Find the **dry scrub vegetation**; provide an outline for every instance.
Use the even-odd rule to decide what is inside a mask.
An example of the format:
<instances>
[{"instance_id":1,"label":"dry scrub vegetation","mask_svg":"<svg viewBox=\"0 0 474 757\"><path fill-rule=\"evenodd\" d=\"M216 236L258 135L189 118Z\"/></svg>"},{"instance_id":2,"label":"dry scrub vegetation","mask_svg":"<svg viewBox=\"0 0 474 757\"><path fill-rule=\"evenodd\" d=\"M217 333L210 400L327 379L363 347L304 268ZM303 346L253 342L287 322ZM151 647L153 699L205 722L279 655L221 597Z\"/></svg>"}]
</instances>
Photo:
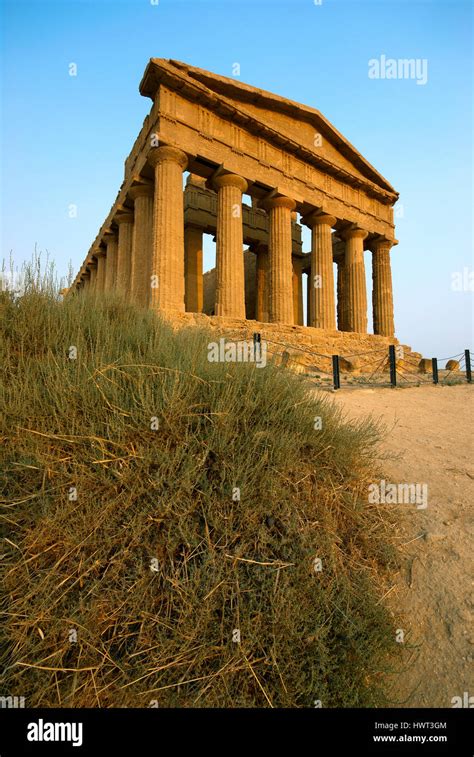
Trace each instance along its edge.
<instances>
[{"instance_id":1,"label":"dry scrub vegetation","mask_svg":"<svg viewBox=\"0 0 474 757\"><path fill-rule=\"evenodd\" d=\"M391 618L382 601L388 574L394 565L393 527L383 506L367 505L367 482L373 475L378 430L367 421L344 421L329 400L309 395L303 379L279 367L207 362L208 333L193 328L175 333L153 314L113 300L71 297L62 303L54 293L31 287L22 298L1 293L0 316L2 569L4 593L1 608L0 690L3 695L26 696L26 706L113 707L211 707L312 707L317 699L325 707L383 706L383 677L398 650ZM322 416L322 430L315 430L315 416ZM77 348L77 359L69 359L71 345ZM240 501L233 501L234 487L240 488ZM322 571L315 572L314 559L321 559ZM235 628L240 631L240 643L233 641Z\"/></svg>"}]
</instances>

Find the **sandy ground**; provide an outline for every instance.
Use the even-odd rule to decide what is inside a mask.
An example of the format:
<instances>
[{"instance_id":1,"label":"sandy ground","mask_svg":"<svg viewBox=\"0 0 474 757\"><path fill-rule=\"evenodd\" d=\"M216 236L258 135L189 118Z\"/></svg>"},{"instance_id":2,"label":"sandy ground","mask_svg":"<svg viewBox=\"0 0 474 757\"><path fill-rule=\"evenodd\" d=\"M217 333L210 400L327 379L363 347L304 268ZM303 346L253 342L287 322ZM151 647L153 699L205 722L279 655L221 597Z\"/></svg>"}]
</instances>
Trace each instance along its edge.
<instances>
[{"instance_id":1,"label":"sandy ground","mask_svg":"<svg viewBox=\"0 0 474 757\"><path fill-rule=\"evenodd\" d=\"M452 699L467 692L474 697L473 559L474 439L474 385L418 387L403 389L344 389L334 393L335 402L353 417L372 415L383 420L388 431L382 445L382 452L391 456L380 464L388 483L428 483L428 505L426 509L417 509L416 505L402 505L400 539L404 562L402 570L394 578L394 588L387 599L404 634L406 667L401 674L391 679L387 693L394 706L453 707Z\"/></svg>"}]
</instances>

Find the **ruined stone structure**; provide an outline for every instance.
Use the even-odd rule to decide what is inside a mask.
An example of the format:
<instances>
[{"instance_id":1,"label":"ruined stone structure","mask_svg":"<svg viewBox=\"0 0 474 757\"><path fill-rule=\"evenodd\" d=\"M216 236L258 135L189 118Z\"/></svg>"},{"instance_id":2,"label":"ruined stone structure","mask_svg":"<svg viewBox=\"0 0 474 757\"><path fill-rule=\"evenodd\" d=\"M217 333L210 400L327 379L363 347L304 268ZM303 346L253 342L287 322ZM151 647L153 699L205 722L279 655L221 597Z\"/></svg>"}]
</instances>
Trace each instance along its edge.
<instances>
[{"instance_id":1,"label":"ruined stone structure","mask_svg":"<svg viewBox=\"0 0 474 757\"><path fill-rule=\"evenodd\" d=\"M399 194L317 110L224 77L173 60L151 59L140 84L140 93L154 102L126 162L124 182L73 284L72 291L91 290L98 293L115 289L132 301L172 317L184 312L201 313L204 307L202 233L212 233L216 240L216 267L207 294L206 312L232 320L249 318L268 323L303 326L303 274L308 276L307 325L327 331L367 333L367 301L364 250L372 251L373 334L394 339L394 325L390 250L394 244L393 206ZM303 253L299 219L312 230L311 253ZM244 194L251 197L251 206L241 202ZM244 266L244 247L251 262ZM183 190L183 174L190 172Z\"/></svg>"}]
</instances>

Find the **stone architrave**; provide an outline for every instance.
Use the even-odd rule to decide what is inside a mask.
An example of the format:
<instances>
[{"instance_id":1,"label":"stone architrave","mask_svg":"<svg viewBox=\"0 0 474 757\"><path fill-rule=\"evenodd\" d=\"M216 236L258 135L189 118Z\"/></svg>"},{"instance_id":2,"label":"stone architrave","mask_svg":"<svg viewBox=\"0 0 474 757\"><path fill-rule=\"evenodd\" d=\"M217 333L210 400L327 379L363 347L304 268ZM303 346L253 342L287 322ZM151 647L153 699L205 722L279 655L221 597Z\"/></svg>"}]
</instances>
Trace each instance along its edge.
<instances>
[{"instance_id":1,"label":"stone architrave","mask_svg":"<svg viewBox=\"0 0 474 757\"><path fill-rule=\"evenodd\" d=\"M367 333L367 300L363 241L367 236L367 232L359 228L350 228L343 232L342 237L346 243L345 253L347 317L346 326L347 331L359 333Z\"/></svg>"},{"instance_id":2,"label":"stone architrave","mask_svg":"<svg viewBox=\"0 0 474 757\"><path fill-rule=\"evenodd\" d=\"M153 209L153 251L151 271L150 305L154 310L173 312L185 312L184 260L184 219L183 196L183 172L186 168L188 160L186 154L181 150L171 146L161 146L148 150L148 161L154 167L155 177L155 185Z\"/></svg>"},{"instance_id":3,"label":"stone architrave","mask_svg":"<svg viewBox=\"0 0 474 757\"><path fill-rule=\"evenodd\" d=\"M215 177L213 183L217 190L217 222L216 245L216 315L240 319L245 319L246 315L245 306L245 287L243 245L242 212L242 195L248 188L247 182L240 176L233 174L223 174Z\"/></svg>"}]
</instances>

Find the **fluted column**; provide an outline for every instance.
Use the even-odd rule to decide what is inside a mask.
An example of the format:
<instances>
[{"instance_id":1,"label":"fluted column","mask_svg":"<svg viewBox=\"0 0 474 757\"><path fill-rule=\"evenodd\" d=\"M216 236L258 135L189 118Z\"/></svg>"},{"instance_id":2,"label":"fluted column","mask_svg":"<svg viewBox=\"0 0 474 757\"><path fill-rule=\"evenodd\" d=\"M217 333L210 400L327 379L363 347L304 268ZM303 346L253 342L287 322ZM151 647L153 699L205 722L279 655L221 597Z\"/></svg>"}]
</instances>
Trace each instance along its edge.
<instances>
[{"instance_id":1,"label":"fluted column","mask_svg":"<svg viewBox=\"0 0 474 757\"><path fill-rule=\"evenodd\" d=\"M247 189L247 183L244 178L234 174L223 174L215 178L213 183L217 190L216 274L216 304L215 311L216 315L242 319L246 319L245 300L245 284L243 246L242 206L242 195Z\"/></svg>"},{"instance_id":2,"label":"fluted column","mask_svg":"<svg viewBox=\"0 0 474 757\"><path fill-rule=\"evenodd\" d=\"M268 252L268 248L261 243L255 248L256 260L256 320L262 322L268 322L269 318L269 276L268 265L269 259Z\"/></svg>"},{"instance_id":3,"label":"fluted column","mask_svg":"<svg viewBox=\"0 0 474 757\"><path fill-rule=\"evenodd\" d=\"M148 159L155 171L155 185L153 211L153 252L151 272L150 304L153 309L164 311L185 311L184 298L185 293L184 278L184 220L183 181L182 174L187 165L187 155L182 151L169 145L156 148L152 148L148 154Z\"/></svg>"},{"instance_id":4,"label":"fluted column","mask_svg":"<svg viewBox=\"0 0 474 757\"><path fill-rule=\"evenodd\" d=\"M367 235L366 231L356 228L345 230L342 236L346 243L345 253L347 317L346 326L348 332L367 333L367 302L363 242Z\"/></svg>"},{"instance_id":5,"label":"fluted column","mask_svg":"<svg viewBox=\"0 0 474 757\"><path fill-rule=\"evenodd\" d=\"M347 308L346 295L346 277L345 260L341 259L337 261L337 327L339 331L346 331L346 312Z\"/></svg>"},{"instance_id":6,"label":"fluted column","mask_svg":"<svg viewBox=\"0 0 474 757\"><path fill-rule=\"evenodd\" d=\"M313 213L303 221L310 226L312 233L311 266L311 285L312 317L311 325L318 328L336 330L333 260L331 229L336 222L336 218L327 214Z\"/></svg>"},{"instance_id":7,"label":"fluted column","mask_svg":"<svg viewBox=\"0 0 474 757\"><path fill-rule=\"evenodd\" d=\"M116 285L117 257L117 249L118 245L116 233L111 231L106 233L104 236L104 241L106 245L106 258L105 281L105 290L110 291L114 290Z\"/></svg>"},{"instance_id":8,"label":"fluted column","mask_svg":"<svg viewBox=\"0 0 474 757\"><path fill-rule=\"evenodd\" d=\"M90 272L86 270L82 278L82 288L84 292L88 292L90 285Z\"/></svg>"},{"instance_id":9,"label":"fluted column","mask_svg":"<svg viewBox=\"0 0 474 757\"><path fill-rule=\"evenodd\" d=\"M201 228L191 226L187 226L184 231L185 269L185 308L187 312L194 312L198 313L202 312L203 306L203 256L202 241L203 233Z\"/></svg>"},{"instance_id":10,"label":"fluted column","mask_svg":"<svg viewBox=\"0 0 474 757\"><path fill-rule=\"evenodd\" d=\"M99 248L95 253L97 260L97 266L96 291L98 293L103 293L105 289L106 264L105 249Z\"/></svg>"},{"instance_id":11,"label":"fluted column","mask_svg":"<svg viewBox=\"0 0 474 757\"><path fill-rule=\"evenodd\" d=\"M281 196L272 198L266 201L265 205L269 213L269 258L270 280L270 321L290 324L294 323L293 306L292 265L292 245L291 212L297 204L288 197Z\"/></svg>"},{"instance_id":12,"label":"fluted column","mask_svg":"<svg viewBox=\"0 0 474 757\"><path fill-rule=\"evenodd\" d=\"M130 300L132 284L131 269L134 217L134 213L121 213L116 216L115 220L118 226L117 270L116 271L116 289L125 299ZM148 195L151 196L151 187Z\"/></svg>"},{"instance_id":13,"label":"fluted column","mask_svg":"<svg viewBox=\"0 0 474 757\"><path fill-rule=\"evenodd\" d=\"M372 275L373 287L372 291L373 321L374 334L389 336L394 336L394 321L393 302L392 281L390 257L390 250L393 243L385 238L381 238L373 241L370 246L372 251Z\"/></svg>"},{"instance_id":14,"label":"fluted column","mask_svg":"<svg viewBox=\"0 0 474 757\"><path fill-rule=\"evenodd\" d=\"M131 299L134 303L144 308L150 307L151 301L151 288L152 282L151 278L152 270L153 244L153 217L154 189L152 185L140 185L131 188L128 193L129 197L134 201L134 221L132 225L131 255L130 259Z\"/></svg>"},{"instance_id":15,"label":"fluted column","mask_svg":"<svg viewBox=\"0 0 474 757\"><path fill-rule=\"evenodd\" d=\"M89 289L91 293L96 292L97 276L97 264L93 262L92 262L88 264L88 265L90 272L90 282Z\"/></svg>"},{"instance_id":16,"label":"fluted column","mask_svg":"<svg viewBox=\"0 0 474 757\"><path fill-rule=\"evenodd\" d=\"M293 256L292 261L292 272L293 294L293 311L294 323L298 325L304 325L303 318L303 301L302 278L302 260Z\"/></svg>"},{"instance_id":17,"label":"fluted column","mask_svg":"<svg viewBox=\"0 0 474 757\"><path fill-rule=\"evenodd\" d=\"M311 282L311 271L310 269L304 272L307 274L307 281L306 304L306 325L311 327L312 321L312 313Z\"/></svg>"}]
</instances>

